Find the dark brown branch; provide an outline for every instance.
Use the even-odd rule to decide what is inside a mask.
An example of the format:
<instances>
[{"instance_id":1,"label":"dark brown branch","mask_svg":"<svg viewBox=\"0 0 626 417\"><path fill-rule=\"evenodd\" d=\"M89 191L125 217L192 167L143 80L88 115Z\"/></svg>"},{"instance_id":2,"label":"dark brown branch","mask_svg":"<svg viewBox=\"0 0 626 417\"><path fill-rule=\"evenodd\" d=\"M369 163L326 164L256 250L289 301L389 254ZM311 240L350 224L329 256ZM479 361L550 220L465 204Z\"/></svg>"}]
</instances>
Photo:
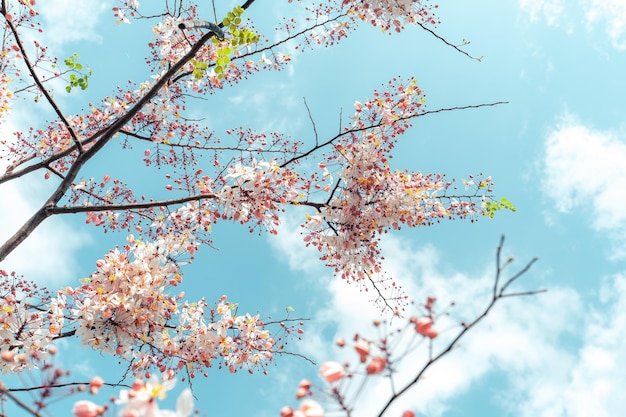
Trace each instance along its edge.
<instances>
[{"instance_id":1,"label":"dark brown branch","mask_svg":"<svg viewBox=\"0 0 626 417\"><path fill-rule=\"evenodd\" d=\"M50 215L65 214L70 214L89 212L114 211L118 211L144 209L153 207L168 206L182 204L188 202L209 199L217 199L216 195L212 194L198 194L174 199L121 204L107 204L95 206L80 206L58 207L51 208L49 211Z\"/></svg>"},{"instance_id":2,"label":"dark brown branch","mask_svg":"<svg viewBox=\"0 0 626 417\"><path fill-rule=\"evenodd\" d=\"M5 388L5 392L24 392L35 391L45 389L51 389L68 387L75 386L89 386L89 382L71 382L67 383L60 383L52 385L45 385L29 387L21 388ZM117 383L107 383L105 382L102 384L111 387L123 387L130 388L130 385L123 384Z\"/></svg>"},{"instance_id":3,"label":"dark brown branch","mask_svg":"<svg viewBox=\"0 0 626 417\"><path fill-rule=\"evenodd\" d=\"M482 61L482 57L477 58L471 55L457 46L447 41L446 39L439 35L431 29L422 24L423 23L416 22L416 24L429 33L448 46L453 48L459 52L465 55L471 59L480 62Z\"/></svg>"},{"instance_id":4,"label":"dark brown branch","mask_svg":"<svg viewBox=\"0 0 626 417\"><path fill-rule=\"evenodd\" d=\"M10 392L10 390L6 389L0 384L0 396L6 396L21 408L33 416L38 417L43 417L40 413L32 408Z\"/></svg>"}]
</instances>

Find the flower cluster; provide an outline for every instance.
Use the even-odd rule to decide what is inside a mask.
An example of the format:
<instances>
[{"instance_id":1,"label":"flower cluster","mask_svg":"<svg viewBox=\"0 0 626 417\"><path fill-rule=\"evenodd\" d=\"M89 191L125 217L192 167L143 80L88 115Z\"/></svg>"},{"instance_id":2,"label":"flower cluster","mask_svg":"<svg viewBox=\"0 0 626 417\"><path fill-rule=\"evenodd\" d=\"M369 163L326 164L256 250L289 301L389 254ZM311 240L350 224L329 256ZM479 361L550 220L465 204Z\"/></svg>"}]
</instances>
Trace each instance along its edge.
<instances>
[{"instance_id":1,"label":"flower cluster","mask_svg":"<svg viewBox=\"0 0 626 417\"><path fill-rule=\"evenodd\" d=\"M2 73L0 80L0 121L4 118L5 114L9 112L10 101L13 95L13 94L8 88L8 81L6 73Z\"/></svg>"},{"instance_id":2,"label":"flower cluster","mask_svg":"<svg viewBox=\"0 0 626 417\"><path fill-rule=\"evenodd\" d=\"M133 362L133 372L138 373L156 367L162 371L186 369L194 377L196 369L204 372L215 360L226 366L233 372L244 367L250 368L263 365L272 359L274 340L258 316L246 314L235 316L232 312L237 308L223 296L207 318L207 303L202 299L194 303L181 301L185 294L169 295L167 289L177 286L183 279L174 257L187 251L185 238L180 236L166 236L156 242L143 242L130 236L124 250L115 249L96 263L97 269L79 288L67 288L58 296L69 299L72 323L77 326L75 331L83 343L95 349L117 355Z\"/></svg>"},{"instance_id":3,"label":"flower cluster","mask_svg":"<svg viewBox=\"0 0 626 417\"><path fill-rule=\"evenodd\" d=\"M189 417L193 411L194 405L193 396L191 391L188 387L182 391L177 400L176 411L160 410L156 400L162 400L166 397L166 392L172 389L175 385L176 381L171 373L167 373L162 376L161 382L153 375L148 381L136 380L130 390L122 390L116 404L125 406L119 412L120 417L150 416L153 417Z\"/></svg>"},{"instance_id":4,"label":"flower cluster","mask_svg":"<svg viewBox=\"0 0 626 417\"><path fill-rule=\"evenodd\" d=\"M36 286L0 270L0 342L0 370L3 374L10 373L17 373L37 366L56 352L56 348L52 345L52 341L59 336L65 321L63 311L64 306L60 300L54 299L50 300L46 294L38 294ZM42 307L36 297L41 297L45 301L49 301L49 307Z\"/></svg>"},{"instance_id":5,"label":"flower cluster","mask_svg":"<svg viewBox=\"0 0 626 417\"><path fill-rule=\"evenodd\" d=\"M438 7L429 4L428 0L396 0L392 1L386 0L343 0L343 5L348 7L350 12L356 14L359 18L385 30L392 29L400 33L404 24L418 22L431 24L433 25L438 23L437 18L433 15L431 10Z\"/></svg>"},{"instance_id":6,"label":"flower cluster","mask_svg":"<svg viewBox=\"0 0 626 417\"><path fill-rule=\"evenodd\" d=\"M260 161L252 160L250 166L238 163L230 166L224 179L227 183L218 193L218 199L221 211L226 218L230 218L243 224L252 221L256 224L263 225L272 233L276 232L276 227L279 223L279 212L283 210L279 205L294 202L300 193L297 187L300 177L289 170L280 168L275 161Z\"/></svg>"},{"instance_id":7,"label":"flower cluster","mask_svg":"<svg viewBox=\"0 0 626 417\"><path fill-rule=\"evenodd\" d=\"M121 390L118 398L112 400L116 406L121 406L119 417L188 417L193 413L194 403L192 391L188 387L182 391L177 400L175 411L160 409L157 400L162 400L166 397L166 393L176 385L172 372L164 373L160 381L154 374L146 381L139 379L135 380L131 388L127 390ZM78 400L74 405L72 412L75 417L94 417L103 416L108 409L108 406L101 406L91 401L85 400ZM95 377L90 385L91 389L96 385L102 386L102 379ZM90 393L95 394L93 388Z\"/></svg>"},{"instance_id":8,"label":"flower cluster","mask_svg":"<svg viewBox=\"0 0 626 417\"><path fill-rule=\"evenodd\" d=\"M117 6L112 8L114 15L116 19L115 23L118 24L124 23L126 24L130 24L130 20L128 19L127 14L134 18L139 6L138 0L120 0L121 4L121 8Z\"/></svg>"},{"instance_id":9,"label":"flower cluster","mask_svg":"<svg viewBox=\"0 0 626 417\"><path fill-rule=\"evenodd\" d=\"M363 103L357 102L353 126L347 129L341 141L335 144L334 151L319 167L325 171L333 166L337 167L334 173L338 179L328 203L319 209L317 214L307 216L305 241L319 249L323 260L344 278L360 282L381 270L380 236L390 229L399 229L403 225L410 227L433 224L447 217L469 218L484 213L481 196L470 194L461 200L446 196L446 192L452 183L446 181L444 175L401 172L392 170L389 164L390 153L395 144L396 138L409 127L409 119L423 112L424 95L413 78L406 82L393 79L387 91L374 93L374 98ZM479 182L478 190L488 191L489 180Z\"/></svg>"}]
</instances>

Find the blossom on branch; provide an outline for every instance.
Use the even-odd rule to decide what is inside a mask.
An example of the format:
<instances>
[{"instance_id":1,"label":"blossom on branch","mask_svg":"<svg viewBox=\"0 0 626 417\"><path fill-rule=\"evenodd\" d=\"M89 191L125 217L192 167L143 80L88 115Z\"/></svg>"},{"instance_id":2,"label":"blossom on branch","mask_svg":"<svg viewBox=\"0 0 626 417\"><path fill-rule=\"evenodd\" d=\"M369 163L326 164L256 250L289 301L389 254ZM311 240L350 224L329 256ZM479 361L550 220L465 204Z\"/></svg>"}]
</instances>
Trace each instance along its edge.
<instances>
[{"instance_id":1,"label":"blossom on branch","mask_svg":"<svg viewBox=\"0 0 626 417\"><path fill-rule=\"evenodd\" d=\"M320 251L322 260L344 279L362 284L370 280L375 285L381 285L382 256L379 244L381 236L390 230L398 230L404 225L409 227L428 226L447 218L468 218L473 221L479 216L486 215L484 200L491 187L490 179L477 181L478 186L462 195L449 197L448 192L454 189L442 174L426 174L392 170L389 161L398 135L403 134L410 126L410 120L424 113L425 96L413 78L406 81L395 79L389 83L387 91L374 93L374 98L362 103L356 102L352 127L348 127L338 138L332 151L319 167L325 171L335 166L333 174L337 179L330 197L326 203L317 207L317 214L307 216L305 241ZM394 292L399 288L393 283L387 286ZM397 301L402 305L402 296L398 295Z\"/></svg>"}]
</instances>

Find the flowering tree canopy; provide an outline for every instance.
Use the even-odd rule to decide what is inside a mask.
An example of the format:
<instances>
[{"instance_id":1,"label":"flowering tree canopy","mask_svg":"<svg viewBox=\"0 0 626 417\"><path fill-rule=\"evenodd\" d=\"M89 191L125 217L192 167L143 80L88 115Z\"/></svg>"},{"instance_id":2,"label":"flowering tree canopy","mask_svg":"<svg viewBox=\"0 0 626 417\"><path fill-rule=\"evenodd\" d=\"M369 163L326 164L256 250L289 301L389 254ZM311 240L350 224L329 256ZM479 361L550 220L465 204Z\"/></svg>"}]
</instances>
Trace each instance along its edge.
<instances>
[{"instance_id":1,"label":"flowering tree canopy","mask_svg":"<svg viewBox=\"0 0 626 417\"><path fill-rule=\"evenodd\" d=\"M118 0L112 10L117 24L151 20L154 33L148 34L145 79L122 84L114 92L91 103L79 113L67 114L57 99L58 93L89 89L91 70L79 62L78 53L62 61L49 54L36 0L1 0L0 11L4 32L0 62L0 122L8 120L14 105L51 108L55 117L0 139L2 167L0 184L36 174L55 186L43 204L0 248L1 262L48 217L84 212L87 223L107 231L125 231L127 241L96 260L94 271L77 286L47 292L13 271L0 270L1 372L14 373L45 365L56 350L54 340L74 336L90 348L123 358L137 378L159 371L168 384L182 371L188 379L216 364L231 370L262 368L283 350L286 340L302 333L299 320L268 323L257 315L241 314L225 295L211 303L202 298L189 301L175 288L183 279L182 265L193 261L203 245L211 244L211 229L224 220L239 223L252 230L276 234L286 208L301 208L303 244L318 248L321 260L343 279L375 290L380 307L400 314L409 297L382 268L381 235L405 227L429 226L450 218L474 220L514 206L505 200L494 200L491 176L473 175L459 187L442 173L413 172L391 165L391 153L397 141L418 117L451 109L427 110L425 95L414 78L394 78L354 105L354 113L332 137L294 140L284 131L258 131L244 124L221 132L196 120L189 109L190 102L238 83L251 82L257 72L285 69L295 53L337 44L361 24L378 26L383 32L399 32L414 24L434 34L439 21L435 13L437 6L426 0L298 2L292 6L302 18L282 18L276 22L277 34L261 32L253 22L256 0L248 0L229 10L216 7L215 23L208 20L203 6L192 1L140 2L136 0ZM134 163L155 169L153 181L160 184L160 192L150 195L134 189L114 165L99 178L85 177L85 165L100 153L120 145L116 153L132 147L143 150ZM159 382L138 381L121 399L125 401L124 415L149 415ZM389 368L390 357L370 357L364 340L356 350L368 361L366 374L378 374ZM107 410L89 401L78 401L73 411L76 416L99 416ZM339 363L324 364L321 376L330 383L340 380L346 371ZM411 322L418 334L431 338L437 336L428 317ZM190 415L189 393L183 392L178 410L167 415ZM46 404L17 404L35 416ZM318 406L310 402L303 415L320 415ZM271 333L269 323L279 330ZM489 103L464 108L496 105Z\"/></svg>"}]
</instances>

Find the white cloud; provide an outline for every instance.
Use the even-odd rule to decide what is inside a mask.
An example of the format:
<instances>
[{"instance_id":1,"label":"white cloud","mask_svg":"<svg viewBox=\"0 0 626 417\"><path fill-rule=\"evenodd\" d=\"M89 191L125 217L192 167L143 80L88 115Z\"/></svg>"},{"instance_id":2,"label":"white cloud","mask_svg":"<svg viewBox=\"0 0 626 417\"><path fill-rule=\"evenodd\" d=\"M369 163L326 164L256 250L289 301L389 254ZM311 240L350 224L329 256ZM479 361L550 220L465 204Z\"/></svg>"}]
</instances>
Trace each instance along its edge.
<instances>
[{"instance_id":1,"label":"white cloud","mask_svg":"<svg viewBox=\"0 0 626 417\"><path fill-rule=\"evenodd\" d=\"M53 2L42 2L37 4L37 8L43 19L43 25L45 32L47 46L52 46L56 49L69 42L90 41L100 41L101 37L95 29L101 14L108 9L107 4L98 0L84 0L78 3L71 0L56 0Z\"/></svg>"},{"instance_id":2,"label":"white cloud","mask_svg":"<svg viewBox=\"0 0 626 417\"><path fill-rule=\"evenodd\" d=\"M587 416L606 417L623 414L624 404L623 393L626 388L626 377L623 370L626 366L626 342L623 337L626 327L626 277L623 273L608 279L601 287L601 292L611 295L604 298L598 308L587 306L582 315L578 314L572 316L570 322L578 328L576 334L581 345L575 356L563 360L558 349L565 350L565 344L556 345L551 349L558 355L549 362L545 361L543 370L536 367L526 374L526 380L518 382L517 389L526 393L527 400L518 403L519 416L554 416L583 417Z\"/></svg>"},{"instance_id":3,"label":"white cloud","mask_svg":"<svg viewBox=\"0 0 626 417\"><path fill-rule=\"evenodd\" d=\"M85 232L76 231L64 218L52 218L45 221L15 250L0 264L0 268L9 271L15 271L38 284L47 285L53 289L60 284L67 284L70 279L75 284L79 261L76 257L77 250L92 240ZM52 179L49 183L43 179L43 173L39 172L0 185L0 226L0 242L4 243L10 237L28 220L43 203L53 188ZM22 108L16 105L11 111L9 118L0 124L0 136L7 138L22 127L31 125L35 114L26 113ZM0 158L0 173L4 173L7 163Z\"/></svg>"},{"instance_id":4,"label":"white cloud","mask_svg":"<svg viewBox=\"0 0 626 417\"><path fill-rule=\"evenodd\" d=\"M621 257L626 255L626 211L622 210L626 196L626 136L625 132L609 131L598 131L587 127L571 116L565 116L562 121L547 138L545 146L543 185L543 191L554 203L555 209L560 212L568 212L575 208L589 208L591 212L591 226L599 232L605 233L615 242L616 250L613 257Z\"/></svg>"},{"instance_id":5,"label":"white cloud","mask_svg":"<svg viewBox=\"0 0 626 417\"><path fill-rule=\"evenodd\" d=\"M76 257L76 251L91 241L86 233L74 230L70 224L59 218L53 218L47 220L33 232L31 236L2 262L0 268L10 271L15 271L24 275L26 279L50 286L54 290L56 285L67 284L69 279L75 284L79 261ZM11 221L1 221L0 226L0 241L4 242L38 209L41 202L36 196L48 195L50 188L43 185L43 178L39 177L11 184L3 184L0 188L2 203L0 207L0 217Z\"/></svg>"},{"instance_id":6,"label":"white cloud","mask_svg":"<svg viewBox=\"0 0 626 417\"><path fill-rule=\"evenodd\" d=\"M604 34L614 48L620 51L626 50L626 2L620 0L520 0L519 5L520 9L528 15L533 24L544 20L548 26L564 28L568 33L572 33L578 21L591 30L598 27L603 28Z\"/></svg>"},{"instance_id":7,"label":"white cloud","mask_svg":"<svg viewBox=\"0 0 626 417\"><path fill-rule=\"evenodd\" d=\"M545 19L548 25L553 26L559 26L565 11L565 7L564 0L520 0L520 8L528 14L532 22Z\"/></svg>"},{"instance_id":8,"label":"white cloud","mask_svg":"<svg viewBox=\"0 0 626 417\"><path fill-rule=\"evenodd\" d=\"M621 51L626 50L626 2L623 0L591 0L588 4L586 10L586 15L587 23L591 26L599 25L605 28L605 31L613 47Z\"/></svg>"}]
</instances>

